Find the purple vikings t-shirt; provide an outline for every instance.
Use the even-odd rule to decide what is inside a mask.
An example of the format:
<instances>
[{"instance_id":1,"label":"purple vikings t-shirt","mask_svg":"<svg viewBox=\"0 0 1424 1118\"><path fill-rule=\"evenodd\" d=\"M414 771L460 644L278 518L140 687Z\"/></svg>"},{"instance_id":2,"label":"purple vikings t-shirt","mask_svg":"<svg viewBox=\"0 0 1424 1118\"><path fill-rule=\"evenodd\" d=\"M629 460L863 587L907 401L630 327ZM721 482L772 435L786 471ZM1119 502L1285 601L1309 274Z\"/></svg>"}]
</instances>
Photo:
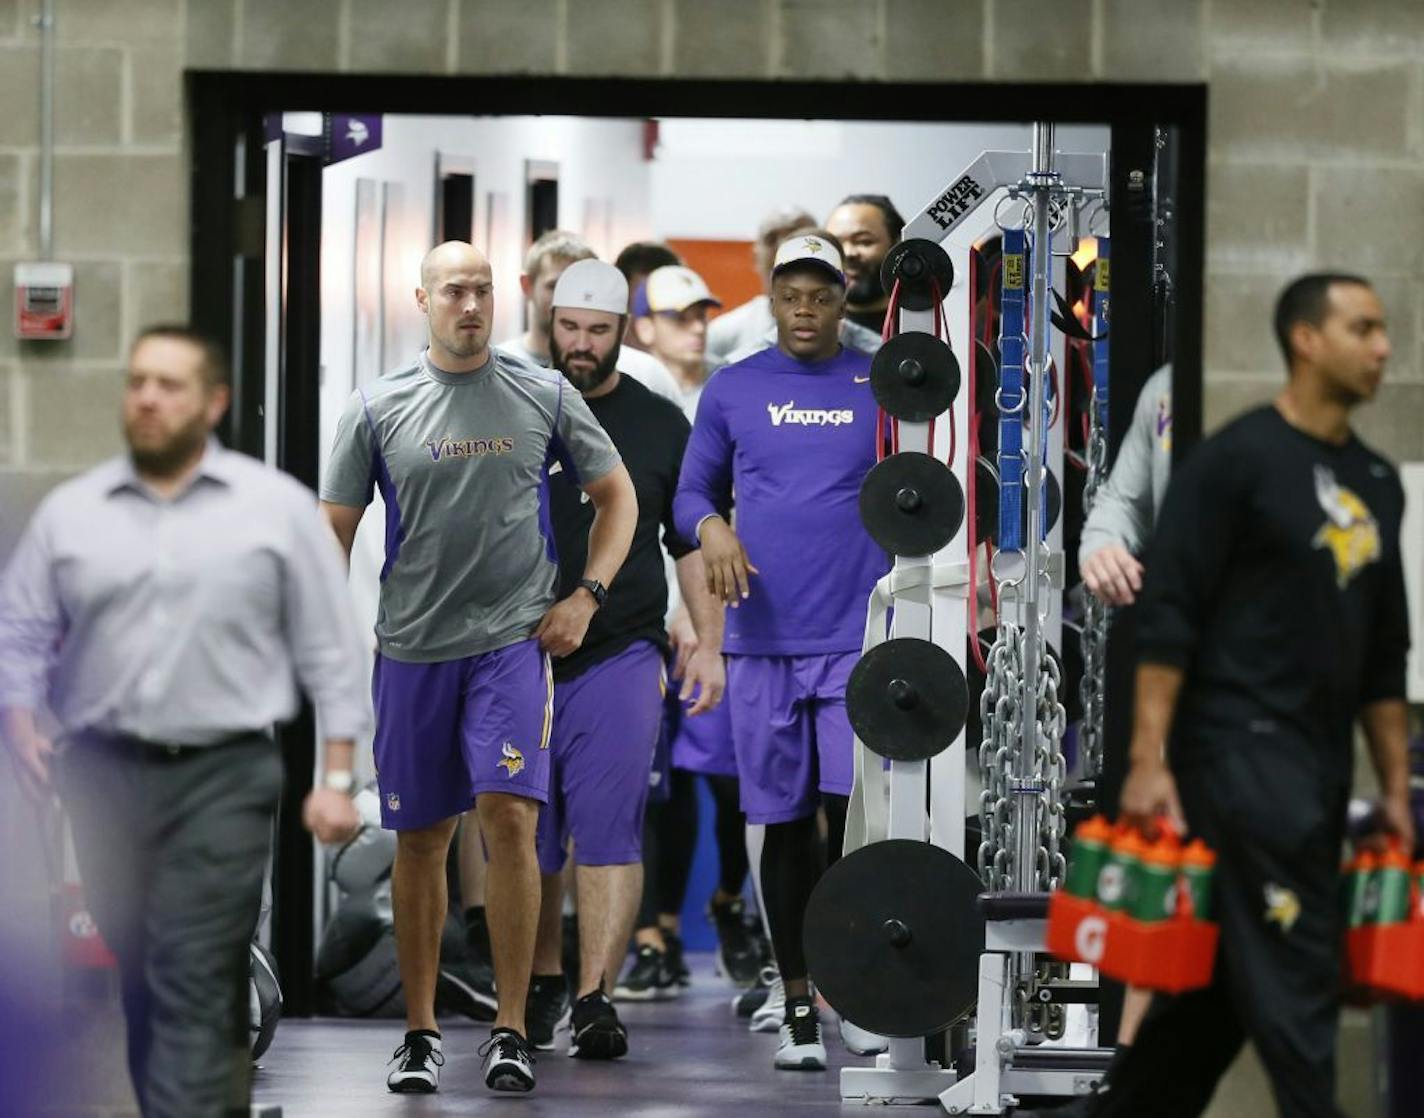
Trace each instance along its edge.
<instances>
[{"instance_id":1,"label":"purple vikings t-shirt","mask_svg":"<svg viewBox=\"0 0 1424 1118\"><path fill-rule=\"evenodd\" d=\"M734 490L737 533L758 573L750 578L750 597L726 614L725 652L746 655L809 655L860 650L862 646L868 595L891 566L886 554L867 534L857 509L860 485L875 461L874 434L877 410L869 382L870 355L846 349L824 362L804 363L774 346L715 372L704 389L684 458L674 509L675 525L687 540L695 540L700 520L726 506Z\"/></svg>"}]
</instances>

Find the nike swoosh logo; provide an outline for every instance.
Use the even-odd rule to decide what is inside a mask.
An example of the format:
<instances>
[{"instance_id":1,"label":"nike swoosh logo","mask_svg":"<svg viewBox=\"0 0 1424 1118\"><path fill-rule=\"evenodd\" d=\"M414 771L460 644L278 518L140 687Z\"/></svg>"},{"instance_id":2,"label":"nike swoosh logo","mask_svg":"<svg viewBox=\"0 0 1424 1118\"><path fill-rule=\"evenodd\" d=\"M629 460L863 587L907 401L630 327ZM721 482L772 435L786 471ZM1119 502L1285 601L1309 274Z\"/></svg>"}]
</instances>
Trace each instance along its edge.
<instances>
[{"instance_id":1,"label":"nike swoosh logo","mask_svg":"<svg viewBox=\"0 0 1424 1118\"><path fill-rule=\"evenodd\" d=\"M863 377L857 376L853 378L853 383L865 383L869 382L871 378L867 376Z\"/></svg>"}]
</instances>

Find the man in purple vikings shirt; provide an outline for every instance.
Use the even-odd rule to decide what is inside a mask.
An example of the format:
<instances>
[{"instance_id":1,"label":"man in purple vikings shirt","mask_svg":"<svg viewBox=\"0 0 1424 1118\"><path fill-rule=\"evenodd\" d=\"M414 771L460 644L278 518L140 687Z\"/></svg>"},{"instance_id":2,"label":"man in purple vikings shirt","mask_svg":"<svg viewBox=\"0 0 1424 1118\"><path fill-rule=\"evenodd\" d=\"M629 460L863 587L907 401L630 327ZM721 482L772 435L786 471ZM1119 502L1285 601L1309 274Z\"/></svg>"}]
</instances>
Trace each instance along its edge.
<instances>
[{"instance_id":1,"label":"man in purple vikings shirt","mask_svg":"<svg viewBox=\"0 0 1424 1118\"><path fill-rule=\"evenodd\" d=\"M844 706L845 683L861 651L866 600L890 562L861 524L858 508L859 485L875 460L876 407L869 384L870 357L841 347L837 333L845 312L845 282L840 254L830 238L814 233L792 237L776 252L771 297L779 342L774 346L721 370L704 389L683 465L674 511L679 532L700 543L710 589L730 606L724 641L734 745L747 821L767 825L760 867L768 922L786 996L776 1067L824 1069L826 1057L802 948L805 907L821 871L815 816L823 806L830 826L829 856L839 857L852 778L852 735ZM737 532L718 514L735 489Z\"/></svg>"}]
</instances>

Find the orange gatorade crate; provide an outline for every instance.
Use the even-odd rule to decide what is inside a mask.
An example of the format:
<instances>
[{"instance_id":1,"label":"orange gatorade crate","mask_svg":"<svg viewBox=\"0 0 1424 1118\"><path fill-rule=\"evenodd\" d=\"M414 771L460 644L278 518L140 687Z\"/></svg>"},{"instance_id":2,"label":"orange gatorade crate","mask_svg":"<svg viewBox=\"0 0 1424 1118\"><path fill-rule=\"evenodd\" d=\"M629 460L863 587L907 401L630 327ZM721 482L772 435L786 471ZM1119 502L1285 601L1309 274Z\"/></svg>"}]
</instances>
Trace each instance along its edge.
<instances>
[{"instance_id":1,"label":"orange gatorade crate","mask_svg":"<svg viewBox=\"0 0 1424 1118\"><path fill-rule=\"evenodd\" d=\"M1393 843L1379 857L1368 850L1359 850L1347 866L1344 891L1347 907L1346 960L1347 984L1353 989L1369 995L1416 1000L1424 998L1424 898L1419 885L1424 863L1411 868L1407 857L1397 843Z\"/></svg>"},{"instance_id":2,"label":"orange gatorade crate","mask_svg":"<svg viewBox=\"0 0 1424 1118\"><path fill-rule=\"evenodd\" d=\"M1164 828L1152 844L1131 828L1113 827L1099 815L1079 826L1063 888L1050 897L1046 947L1061 959L1090 963L1106 975L1147 989L1176 992L1210 984L1219 936L1216 924L1208 920L1214 854L1197 840L1183 850L1175 834Z\"/></svg>"},{"instance_id":3,"label":"orange gatorade crate","mask_svg":"<svg viewBox=\"0 0 1424 1118\"><path fill-rule=\"evenodd\" d=\"M1176 993L1209 985L1213 975L1219 932L1216 924L1180 916L1158 923L1147 923L1116 913L1110 920L1109 942L1110 950L1100 968L1108 976L1141 988L1170 993Z\"/></svg>"}]
</instances>

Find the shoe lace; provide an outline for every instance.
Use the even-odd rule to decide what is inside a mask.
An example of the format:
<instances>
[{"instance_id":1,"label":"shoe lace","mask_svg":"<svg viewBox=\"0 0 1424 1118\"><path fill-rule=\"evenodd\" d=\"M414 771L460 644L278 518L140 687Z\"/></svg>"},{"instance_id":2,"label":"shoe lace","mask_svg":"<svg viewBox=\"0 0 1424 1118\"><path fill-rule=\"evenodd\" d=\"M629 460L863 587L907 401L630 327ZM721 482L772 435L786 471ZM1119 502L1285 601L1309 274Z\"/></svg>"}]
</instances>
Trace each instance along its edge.
<instances>
[{"instance_id":1,"label":"shoe lace","mask_svg":"<svg viewBox=\"0 0 1424 1118\"><path fill-rule=\"evenodd\" d=\"M483 1058L496 1048L500 1058L513 1059L520 1059L530 1064L538 1062L532 1051L521 1036L512 1032L500 1032L493 1035L477 1049L477 1055Z\"/></svg>"},{"instance_id":2,"label":"shoe lace","mask_svg":"<svg viewBox=\"0 0 1424 1118\"><path fill-rule=\"evenodd\" d=\"M401 1071L419 1067L427 1060L440 1068L444 1063L443 1053L434 1049L430 1044L422 1039L418 1038L412 1041L408 1040L396 1049L389 1063L401 1062Z\"/></svg>"},{"instance_id":3,"label":"shoe lace","mask_svg":"<svg viewBox=\"0 0 1424 1118\"><path fill-rule=\"evenodd\" d=\"M768 965L762 967L759 974L759 980L761 984L770 988L776 984L779 979L779 970L774 966Z\"/></svg>"},{"instance_id":4,"label":"shoe lace","mask_svg":"<svg viewBox=\"0 0 1424 1118\"><path fill-rule=\"evenodd\" d=\"M819 1016L813 1010L803 1015L792 1016L789 1026L790 1033L793 1043L797 1045L805 1045L817 1043L820 1039Z\"/></svg>"}]
</instances>

